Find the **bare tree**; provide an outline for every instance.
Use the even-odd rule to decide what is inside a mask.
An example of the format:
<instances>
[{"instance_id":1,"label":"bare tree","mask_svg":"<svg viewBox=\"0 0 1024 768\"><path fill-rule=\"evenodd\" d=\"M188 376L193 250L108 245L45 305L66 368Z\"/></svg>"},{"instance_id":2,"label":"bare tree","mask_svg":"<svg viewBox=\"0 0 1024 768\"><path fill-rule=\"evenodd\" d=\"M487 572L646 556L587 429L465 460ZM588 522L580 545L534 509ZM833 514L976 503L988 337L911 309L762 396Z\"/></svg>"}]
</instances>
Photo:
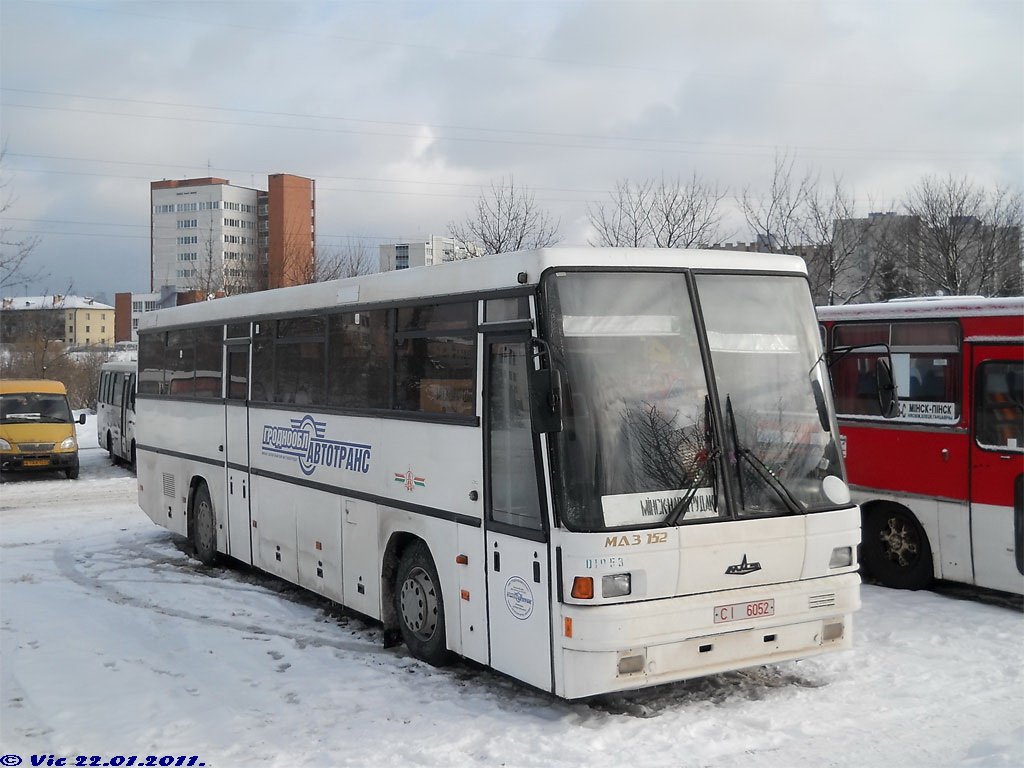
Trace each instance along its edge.
<instances>
[{"instance_id":1,"label":"bare tree","mask_svg":"<svg viewBox=\"0 0 1024 768\"><path fill-rule=\"evenodd\" d=\"M334 248L318 248L314 260L310 266L305 282L319 282L368 274L377 271L377 260L370 246L364 240L355 240Z\"/></svg>"},{"instance_id":2,"label":"bare tree","mask_svg":"<svg viewBox=\"0 0 1024 768\"><path fill-rule=\"evenodd\" d=\"M809 169L800 177L795 172L795 156L776 153L770 190L766 196L759 195L750 188L745 188L738 201L748 227L753 231L762 251L774 253L792 253L803 244L802 240L807 229L805 221L808 203L817 184L817 177Z\"/></svg>"},{"instance_id":3,"label":"bare tree","mask_svg":"<svg viewBox=\"0 0 1024 768\"><path fill-rule=\"evenodd\" d=\"M206 298L221 293L227 293L225 282L225 267L223 255L223 244L215 233L211 222L210 228L197 253L195 261L178 263L188 265L189 274L183 281L188 290L199 292Z\"/></svg>"},{"instance_id":4,"label":"bare tree","mask_svg":"<svg viewBox=\"0 0 1024 768\"><path fill-rule=\"evenodd\" d=\"M273 288L306 284L320 281L318 264L324 256L324 252L316 247L310 231L296 231L292 230L285 233L282 240L281 264L267 265L267 278L261 288Z\"/></svg>"},{"instance_id":5,"label":"bare tree","mask_svg":"<svg viewBox=\"0 0 1024 768\"><path fill-rule=\"evenodd\" d=\"M627 179L616 183L615 189L610 195L611 199L610 203L593 206L588 205L588 218L597 233L596 241L590 241L594 246L637 247L652 245L651 228L651 210L653 206L653 182L649 180L633 184Z\"/></svg>"},{"instance_id":6,"label":"bare tree","mask_svg":"<svg viewBox=\"0 0 1024 768\"><path fill-rule=\"evenodd\" d=\"M35 237L16 238L11 227L0 224L0 288L33 282L42 276L42 270L31 267L27 263L32 252L40 241ZM6 143L0 150L0 217L4 216L16 200L7 188L10 182L2 173L6 148Z\"/></svg>"},{"instance_id":7,"label":"bare tree","mask_svg":"<svg viewBox=\"0 0 1024 768\"><path fill-rule=\"evenodd\" d=\"M597 234L595 245L607 246L685 248L708 244L718 239L721 219L718 206L724 195L717 186L706 182L695 174L684 184L679 178L656 181L649 179L635 184L626 179L618 182L609 203L588 207L588 217Z\"/></svg>"},{"instance_id":8,"label":"bare tree","mask_svg":"<svg viewBox=\"0 0 1024 768\"><path fill-rule=\"evenodd\" d=\"M855 200L839 178L834 178L830 191L824 194L817 184L807 189L805 195L805 208L801 217L805 253L812 293L817 304L848 304L864 294L875 281L877 261L868 257L866 250L869 243L869 228L845 225L854 220Z\"/></svg>"},{"instance_id":9,"label":"bare tree","mask_svg":"<svg viewBox=\"0 0 1024 768\"><path fill-rule=\"evenodd\" d=\"M949 176L943 179L928 176L910 190L904 203L906 214L920 223L914 229L916 258L909 265L919 276L923 291L939 291L952 295L977 294L997 295L1021 292L1021 235L1024 224L1024 203L1020 192L999 188L990 192L963 177Z\"/></svg>"},{"instance_id":10,"label":"bare tree","mask_svg":"<svg viewBox=\"0 0 1024 768\"><path fill-rule=\"evenodd\" d=\"M549 246L558 243L558 221L552 221L550 215L537 207L533 193L526 186L517 186L511 174L506 181L503 177L499 182L492 182L489 189L482 192L473 210L462 223L453 222L449 224L449 234L469 249L475 244L479 244L483 254L502 253Z\"/></svg>"}]
</instances>

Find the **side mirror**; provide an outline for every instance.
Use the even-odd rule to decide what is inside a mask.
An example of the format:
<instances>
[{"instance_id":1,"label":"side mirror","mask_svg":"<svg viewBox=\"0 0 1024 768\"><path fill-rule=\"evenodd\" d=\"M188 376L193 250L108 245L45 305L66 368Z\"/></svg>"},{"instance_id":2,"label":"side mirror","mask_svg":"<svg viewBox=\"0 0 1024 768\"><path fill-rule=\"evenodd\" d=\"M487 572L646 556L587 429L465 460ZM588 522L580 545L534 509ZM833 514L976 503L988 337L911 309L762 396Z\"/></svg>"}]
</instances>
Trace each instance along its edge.
<instances>
[{"instance_id":1,"label":"side mirror","mask_svg":"<svg viewBox=\"0 0 1024 768\"><path fill-rule=\"evenodd\" d=\"M878 401L881 415L885 418L893 418L897 416L899 411L897 391L889 359L880 357L876 362L875 373Z\"/></svg>"},{"instance_id":2,"label":"side mirror","mask_svg":"<svg viewBox=\"0 0 1024 768\"><path fill-rule=\"evenodd\" d=\"M530 402L532 426L535 433L547 433L562 431L561 382L559 371L552 369L531 370L530 377Z\"/></svg>"},{"instance_id":3,"label":"side mirror","mask_svg":"<svg viewBox=\"0 0 1024 768\"><path fill-rule=\"evenodd\" d=\"M816 378L812 378L811 383L812 393L820 424L825 432L830 432L831 428L829 416L827 409L823 390L820 381Z\"/></svg>"},{"instance_id":4,"label":"side mirror","mask_svg":"<svg viewBox=\"0 0 1024 768\"><path fill-rule=\"evenodd\" d=\"M77 420L77 423L84 425L86 422L86 415L83 411L79 416Z\"/></svg>"}]
</instances>

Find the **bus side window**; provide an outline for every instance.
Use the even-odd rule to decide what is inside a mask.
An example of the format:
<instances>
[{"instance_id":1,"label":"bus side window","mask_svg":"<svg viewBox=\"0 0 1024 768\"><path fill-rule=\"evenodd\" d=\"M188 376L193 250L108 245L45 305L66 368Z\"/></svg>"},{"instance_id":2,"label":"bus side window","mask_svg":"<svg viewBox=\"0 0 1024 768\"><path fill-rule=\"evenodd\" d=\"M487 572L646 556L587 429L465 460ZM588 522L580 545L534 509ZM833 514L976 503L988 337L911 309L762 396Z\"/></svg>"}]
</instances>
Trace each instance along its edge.
<instances>
[{"instance_id":1,"label":"bus side window","mask_svg":"<svg viewBox=\"0 0 1024 768\"><path fill-rule=\"evenodd\" d=\"M394 407L399 410L471 416L475 411L474 387L476 372L476 302L459 302L443 304L430 304L399 308L397 312L394 348Z\"/></svg>"},{"instance_id":2,"label":"bus side window","mask_svg":"<svg viewBox=\"0 0 1024 768\"><path fill-rule=\"evenodd\" d=\"M1024 448L1024 364L1017 362L993 362L983 363L979 368L976 401L977 440L981 445L1015 449Z\"/></svg>"},{"instance_id":3,"label":"bus side window","mask_svg":"<svg viewBox=\"0 0 1024 768\"><path fill-rule=\"evenodd\" d=\"M274 396L275 402L303 405L321 405L325 402L324 393L325 369L325 338L326 318L322 316L309 317L279 320L275 349L276 370Z\"/></svg>"},{"instance_id":4,"label":"bus side window","mask_svg":"<svg viewBox=\"0 0 1024 768\"><path fill-rule=\"evenodd\" d=\"M253 324L251 400L256 401L269 401L273 387L274 349L273 330L275 326L275 321L269 320Z\"/></svg>"},{"instance_id":5,"label":"bus side window","mask_svg":"<svg viewBox=\"0 0 1024 768\"><path fill-rule=\"evenodd\" d=\"M385 409L390 407L389 391L390 359L392 353L388 322L388 310L379 309L334 315L330 318L328 344L327 404L335 407Z\"/></svg>"},{"instance_id":6,"label":"bus side window","mask_svg":"<svg viewBox=\"0 0 1024 768\"><path fill-rule=\"evenodd\" d=\"M113 386L107 394L107 402L116 407L120 407L122 400L122 395L120 383L124 374L120 373L112 373L108 375L108 384Z\"/></svg>"}]
</instances>

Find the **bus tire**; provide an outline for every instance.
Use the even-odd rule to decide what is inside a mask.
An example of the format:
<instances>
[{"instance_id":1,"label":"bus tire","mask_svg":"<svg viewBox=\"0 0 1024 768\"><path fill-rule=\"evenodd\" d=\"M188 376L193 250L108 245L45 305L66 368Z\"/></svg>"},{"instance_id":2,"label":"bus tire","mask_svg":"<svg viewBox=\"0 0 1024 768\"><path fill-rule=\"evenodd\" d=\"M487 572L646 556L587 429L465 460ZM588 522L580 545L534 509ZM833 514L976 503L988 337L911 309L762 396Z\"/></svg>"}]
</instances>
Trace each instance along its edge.
<instances>
[{"instance_id":1,"label":"bus tire","mask_svg":"<svg viewBox=\"0 0 1024 768\"><path fill-rule=\"evenodd\" d=\"M395 582L395 608L402 636L410 652L413 656L434 666L443 666L450 663L452 657L446 646L444 607L437 571L426 545L421 541L416 541L406 548L400 559Z\"/></svg>"},{"instance_id":2,"label":"bus tire","mask_svg":"<svg viewBox=\"0 0 1024 768\"><path fill-rule=\"evenodd\" d=\"M903 507L893 504L882 504L871 509L864 515L862 557L866 573L884 585L891 588L917 590L927 588L934 577L931 549L926 534L912 513Z\"/></svg>"},{"instance_id":3,"label":"bus tire","mask_svg":"<svg viewBox=\"0 0 1024 768\"><path fill-rule=\"evenodd\" d=\"M134 439L131 444L130 451L130 468L133 472L137 470L136 462L137 462L136 448L136 444Z\"/></svg>"},{"instance_id":4,"label":"bus tire","mask_svg":"<svg viewBox=\"0 0 1024 768\"><path fill-rule=\"evenodd\" d=\"M118 465L118 460L113 448L112 436L110 432L107 432L106 437L106 448L110 462L114 465Z\"/></svg>"},{"instance_id":5,"label":"bus tire","mask_svg":"<svg viewBox=\"0 0 1024 768\"><path fill-rule=\"evenodd\" d=\"M214 509L208 488L205 482L199 482L193 495L191 535L195 556L205 566L214 566L217 560L217 539L216 518Z\"/></svg>"}]
</instances>

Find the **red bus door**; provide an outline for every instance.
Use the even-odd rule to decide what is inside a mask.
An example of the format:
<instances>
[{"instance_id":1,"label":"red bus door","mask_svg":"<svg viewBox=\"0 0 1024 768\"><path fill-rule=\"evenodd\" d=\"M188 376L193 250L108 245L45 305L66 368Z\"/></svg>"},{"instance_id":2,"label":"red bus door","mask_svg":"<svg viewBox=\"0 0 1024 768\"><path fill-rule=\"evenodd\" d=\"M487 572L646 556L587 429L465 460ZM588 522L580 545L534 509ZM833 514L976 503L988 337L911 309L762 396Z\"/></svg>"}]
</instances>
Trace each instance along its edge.
<instances>
[{"instance_id":1,"label":"red bus door","mask_svg":"<svg viewBox=\"0 0 1024 768\"><path fill-rule=\"evenodd\" d=\"M981 344L972 346L972 384L974 395L972 423L970 501L972 551L976 584L983 587L1018 592L1024 587L1024 510L1021 505L1024 494L1024 346L1018 344Z\"/></svg>"}]
</instances>

